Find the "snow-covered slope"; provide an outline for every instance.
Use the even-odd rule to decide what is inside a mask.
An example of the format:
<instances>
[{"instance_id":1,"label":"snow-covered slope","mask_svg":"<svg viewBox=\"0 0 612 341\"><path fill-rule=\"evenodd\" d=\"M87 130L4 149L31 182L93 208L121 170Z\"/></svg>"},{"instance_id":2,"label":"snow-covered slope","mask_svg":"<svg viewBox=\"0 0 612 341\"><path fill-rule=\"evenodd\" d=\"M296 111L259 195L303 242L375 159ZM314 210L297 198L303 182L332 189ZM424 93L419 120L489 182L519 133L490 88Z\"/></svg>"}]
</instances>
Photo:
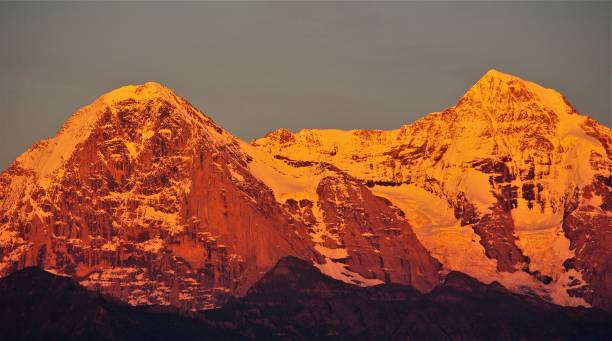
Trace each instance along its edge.
<instances>
[{"instance_id":1,"label":"snow-covered slope","mask_svg":"<svg viewBox=\"0 0 612 341\"><path fill-rule=\"evenodd\" d=\"M386 282L409 284L424 292L436 286L448 271L462 271L486 282L498 281L513 291L537 295L559 304L612 307L610 169L612 138L610 129L576 112L559 93L492 69L452 107L395 130L304 130L296 134L280 128L249 145L229 133L166 87L156 83L122 87L103 96L73 115L56 136L34 145L0 175L0 276L36 264L56 273L73 276L86 286L118 297L132 304L170 304L189 309L211 308L230 295L240 295L282 257L291 255L311 261L324 273L349 284L368 286Z\"/></svg>"},{"instance_id":2,"label":"snow-covered slope","mask_svg":"<svg viewBox=\"0 0 612 341\"><path fill-rule=\"evenodd\" d=\"M426 292L439 283L438 264L418 241L405 221L392 232L394 237L380 243L364 236L363 226L350 222L352 228L342 228L343 222L330 222L332 211L345 203L350 210L359 210L364 200L375 203L370 214L397 222L397 211L387 202L373 196L365 186L333 167L317 165L289 165L235 138L166 87L155 82L138 86L126 86L108 93L73 115L56 136L37 144L18 158L12 166L0 175L0 276L30 265L38 265L56 273L74 276L85 286L119 297L132 304L171 304L188 309L209 308L222 302L229 295L241 294L282 257L292 255L313 261L325 271L351 283L364 286L378 284L387 279L410 284ZM326 179L342 179L361 201L338 203L329 198L342 189L322 187ZM367 231L385 230L386 225L376 222ZM332 203L325 211L318 207L321 200Z\"/></svg>"},{"instance_id":3,"label":"snow-covered slope","mask_svg":"<svg viewBox=\"0 0 612 341\"><path fill-rule=\"evenodd\" d=\"M5 274L30 265L39 265L56 272L74 276L88 287L104 291L134 304L172 304L189 309L209 308L229 294L241 293L281 257L291 254L309 259L313 257L304 226L289 222L290 217L275 200L270 190L250 174L247 167L250 157L241 150L240 142L167 88L157 83L147 83L140 86L126 86L108 93L73 115L56 136L37 144L21 156L0 176L0 273Z\"/></svg>"},{"instance_id":4,"label":"snow-covered slope","mask_svg":"<svg viewBox=\"0 0 612 341\"><path fill-rule=\"evenodd\" d=\"M297 161L330 163L371 187L373 193L388 199L405 212L419 239L448 270L462 271L488 282L496 280L518 291L535 293L557 303L567 305L595 305L609 308L612 301L612 280L608 272L612 259L610 197L610 129L578 113L558 92L495 70L490 70L454 106L441 112L429 114L416 122L391 131L365 130L342 131L305 129L296 134L280 128L253 142L254 146L279 158Z\"/></svg>"}]
</instances>

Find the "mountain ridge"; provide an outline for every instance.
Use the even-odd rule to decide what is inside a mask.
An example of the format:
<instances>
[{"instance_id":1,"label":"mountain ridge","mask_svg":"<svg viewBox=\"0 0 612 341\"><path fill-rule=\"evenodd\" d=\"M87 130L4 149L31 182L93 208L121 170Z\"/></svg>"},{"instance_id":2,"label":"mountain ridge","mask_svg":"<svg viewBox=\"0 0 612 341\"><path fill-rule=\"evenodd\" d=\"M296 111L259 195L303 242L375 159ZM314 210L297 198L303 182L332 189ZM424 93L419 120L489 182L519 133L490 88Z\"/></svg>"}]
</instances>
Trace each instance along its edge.
<instances>
[{"instance_id":1,"label":"mountain ridge","mask_svg":"<svg viewBox=\"0 0 612 341\"><path fill-rule=\"evenodd\" d=\"M447 199L454 210L453 217L461 219L461 225L472 225L488 258L497 260L497 271L508 272L523 270L539 281L548 282L555 277L564 276L563 259L572 258L568 241L557 237L561 234L572 235L567 225L559 226L571 209L561 208L576 192L589 187L593 179L608 178L610 170L609 129L578 113L558 92L497 71L487 72L452 108L428 115L413 123L391 131L352 130L348 131L307 129L297 133L281 130L254 141L253 145L279 157L298 161L331 163L368 184L377 195L382 195L406 211L414 211L409 204L423 200ZM451 235L445 231L434 232L426 226L421 234L417 233L428 249L439 252L445 264L463 256L458 254L448 257L450 249L428 235L436 233L438 239ZM610 221L609 210L603 209L597 228L600 240L608 240ZM479 263L468 260L454 267L473 274L467 267L489 267L485 258ZM548 243L554 245L552 252L557 253L556 269L552 269L550 256L542 246ZM607 185L596 185L602 195L604 208L609 199ZM439 220L425 208L423 220ZM483 273L479 278L483 280L503 280ZM468 235L462 248L471 249L469 241L476 238ZM506 226L502 231L488 232L499 225ZM601 262L608 263L611 255L604 255ZM528 254L523 254L523 249L537 247ZM513 286L512 280L506 278L505 285ZM577 243L571 241L571 249L576 249ZM434 196L418 192L423 189ZM544 228L549 232L537 235ZM488 95L482 99L483 88ZM566 296L566 303L574 300Z\"/></svg>"},{"instance_id":2,"label":"mountain ridge","mask_svg":"<svg viewBox=\"0 0 612 341\"><path fill-rule=\"evenodd\" d=\"M156 306L131 307L108 296L102 296L87 290L69 277L58 276L34 267L26 268L0 279L1 325L7 327L3 337L14 339L48 338L75 339L165 339L175 337L188 340L213 339L325 339L420 338L445 340L460 336L465 338L578 339L604 339L610 335L610 314L602 310L559 307L538 299L513 294L496 283L486 285L462 273L452 272L428 294L422 294L413 287L396 284L385 284L362 288L344 283L324 275L310 262L290 256L281 258L274 267L255 283L245 296L231 299L223 307L196 313Z\"/></svg>"},{"instance_id":3,"label":"mountain ridge","mask_svg":"<svg viewBox=\"0 0 612 341\"><path fill-rule=\"evenodd\" d=\"M557 92L497 71L489 71L453 106L395 130L302 130L299 134L280 129L248 144L215 124L210 118L164 86L154 82L115 89L74 114L55 137L36 144L0 175L0 273L4 275L26 266L37 265L76 277L86 286L136 304L170 304L186 309L212 308L234 294L241 295L283 256L294 256L314 262L322 272L344 282L362 286L393 282L412 285L427 293L449 273L461 270L488 284L497 281L514 292L530 293L558 304L611 308L610 249L610 160L611 130L580 114Z\"/></svg>"}]
</instances>

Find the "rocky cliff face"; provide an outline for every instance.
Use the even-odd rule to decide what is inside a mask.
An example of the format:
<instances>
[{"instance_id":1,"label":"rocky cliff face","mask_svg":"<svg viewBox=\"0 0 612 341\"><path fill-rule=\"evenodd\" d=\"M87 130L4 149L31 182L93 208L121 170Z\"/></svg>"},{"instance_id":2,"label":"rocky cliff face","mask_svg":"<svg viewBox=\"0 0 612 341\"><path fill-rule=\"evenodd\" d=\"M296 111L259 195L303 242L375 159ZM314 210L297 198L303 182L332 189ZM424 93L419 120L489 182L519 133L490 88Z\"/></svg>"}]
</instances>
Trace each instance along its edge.
<instances>
[{"instance_id":1,"label":"rocky cliff face","mask_svg":"<svg viewBox=\"0 0 612 341\"><path fill-rule=\"evenodd\" d=\"M269 188L251 175L246 167L251 157L241 151L238 141L186 102L159 84L148 83L142 86L125 87L107 94L73 116L56 137L37 144L24 154L3 174L0 192L2 273L6 274L22 267L36 265L76 277L84 285L119 297L133 304L171 304L190 309L210 308L229 294L240 294L281 257L289 254L311 259L312 253L305 227L298 222L289 222L290 217L275 200Z\"/></svg>"},{"instance_id":2,"label":"rocky cliff face","mask_svg":"<svg viewBox=\"0 0 612 341\"><path fill-rule=\"evenodd\" d=\"M386 226L368 226L368 217L364 215L357 225L344 226L339 205L333 198L341 188L320 185L322 196L330 204L322 210L318 201L279 200L263 179L276 178L277 169L288 166L284 161L265 157L221 128L187 102L159 84L124 87L105 95L74 115L54 138L38 143L20 157L0 176L0 273L5 275L21 268L34 265L77 278L85 287L118 297L132 304L169 304L195 310L214 307L231 295L240 295L280 258L291 255L316 262L333 273L341 274L354 284L367 285L396 280L428 290L439 282L438 264L418 241L405 220L400 229L393 225L399 210L373 196L363 185L334 169L323 170L327 176L345 180L354 191L342 199L356 212L364 199L378 203L373 214L387 216ZM374 245L361 235L375 228L397 228L397 232L384 234L390 241ZM314 234L334 230L328 239L315 246Z\"/></svg>"},{"instance_id":3,"label":"rocky cliff face","mask_svg":"<svg viewBox=\"0 0 612 341\"><path fill-rule=\"evenodd\" d=\"M196 310L217 306L229 296L242 294L283 256L294 256L312 262L325 274L349 284L366 287L387 282L407 284L427 293L450 271L463 271L487 283L497 281L513 291L538 296L558 304L612 308L610 266L612 259L610 181L611 129L578 114L559 93L492 69L452 107L394 131L277 130L250 144L240 141L167 88L155 83L124 87L108 93L73 115L56 136L36 144L0 175L0 276L33 264L73 277L86 287L116 296L134 305L161 304Z\"/></svg>"},{"instance_id":4,"label":"rocky cliff face","mask_svg":"<svg viewBox=\"0 0 612 341\"><path fill-rule=\"evenodd\" d=\"M331 164L366 184L375 195L382 196L401 209L422 243L446 269L466 272L486 282L496 280L515 291L533 293L559 304L570 305L593 305L610 309L612 295L610 277L612 217L610 210L610 140L612 135L610 129L578 113L560 93L491 69L454 106L392 131L373 131L303 130L297 133L279 129L253 142L254 146L277 157L302 162L323 162Z\"/></svg>"}]
</instances>

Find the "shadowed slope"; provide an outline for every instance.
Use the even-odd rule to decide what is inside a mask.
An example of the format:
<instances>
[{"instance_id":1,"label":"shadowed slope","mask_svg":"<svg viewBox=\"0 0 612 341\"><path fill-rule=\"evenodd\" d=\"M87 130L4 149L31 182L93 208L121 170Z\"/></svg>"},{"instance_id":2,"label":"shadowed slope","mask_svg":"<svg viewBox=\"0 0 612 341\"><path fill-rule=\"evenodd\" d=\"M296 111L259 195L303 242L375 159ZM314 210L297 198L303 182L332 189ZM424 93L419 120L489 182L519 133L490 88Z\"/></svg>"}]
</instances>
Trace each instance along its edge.
<instances>
[{"instance_id":1,"label":"shadowed slope","mask_svg":"<svg viewBox=\"0 0 612 341\"><path fill-rule=\"evenodd\" d=\"M559 307L537 299L513 294L498 284L485 285L463 273L451 272L444 283L425 295L411 287L394 284L360 287L338 281L324 275L310 263L294 257L287 257L282 259L250 289L245 297L232 300L222 308L198 314L189 314L161 307L134 308L88 291L68 277L56 276L36 268L27 268L0 280L0 339L99 339L110 340L133 339L229 339L238 338L261 339L425 339L439 340L460 339L595 339L604 340L612 335L611 315L603 311L591 309Z\"/></svg>"},{"instance_id":2,"label":"shadowed slope","mask_svg":"<svg viewBox=\"0 0 612 341\"><path fill-rule=\"evenodd\" d=\"M611 315L603 311L578 308L564 308L533 298L516 295L496 283L486 285L462 273L451 272L444 283L435 288L431 293L421 294L412 287L392 284L360 288L337 281L323 275L309 263L293 257L285 257L276 266L249 290L245 297L231 302L218 311L207 312L207 318L234 321L261 337L269 337L295 339L348 338L367 339L586 339L601 339L612 336Z\"/></svg>"},{"instance_id":3,"label":"shadowed slope","mask_svg":"<svg viewBox=\"0 0 612 341\"><path fill-rule=\"evenodd\" d=\"M109 298L98 295L88 291L69 277L56 276L33 266L14 273L0 281L0 340L66 340L70 339L93 340L133 340L138 339L157 340L180 339L233 339L238 338L231 331L212 326L196 318L178 314L178 310L162 312L150 312L143 308L135 308Z\"/></svg>"}]
</instances>

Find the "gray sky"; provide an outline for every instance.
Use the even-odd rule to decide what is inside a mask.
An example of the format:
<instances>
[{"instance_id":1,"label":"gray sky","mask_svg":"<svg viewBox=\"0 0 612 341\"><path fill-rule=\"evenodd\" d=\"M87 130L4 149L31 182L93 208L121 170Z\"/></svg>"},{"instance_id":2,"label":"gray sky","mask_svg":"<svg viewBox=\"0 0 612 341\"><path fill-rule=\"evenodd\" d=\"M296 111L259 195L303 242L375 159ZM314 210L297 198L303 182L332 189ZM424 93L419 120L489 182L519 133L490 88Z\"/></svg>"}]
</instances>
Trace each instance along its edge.
<instances>
[{"instance_id":1,"label":"gray sky","mask_svg":"<svg viewBox=\"0 0 612 341\"><path fill-rule=\"evenodd\" d=\"M225 128L245 140L250 140L280 126L296 131L303 128L370 128L393 129L431 112L450 106L488 69L495 68L561 91L581 111L610 126L611 114L611 2L586 3L550 2L526 3L388 2L354 3L304 2L226 3L0 3L0 169L4 169L17 156L37 140L53 135L73 112L107 91L126 84L137 84L151 80L163 83L204 111Z\"/></svg>"}]
</instances>

